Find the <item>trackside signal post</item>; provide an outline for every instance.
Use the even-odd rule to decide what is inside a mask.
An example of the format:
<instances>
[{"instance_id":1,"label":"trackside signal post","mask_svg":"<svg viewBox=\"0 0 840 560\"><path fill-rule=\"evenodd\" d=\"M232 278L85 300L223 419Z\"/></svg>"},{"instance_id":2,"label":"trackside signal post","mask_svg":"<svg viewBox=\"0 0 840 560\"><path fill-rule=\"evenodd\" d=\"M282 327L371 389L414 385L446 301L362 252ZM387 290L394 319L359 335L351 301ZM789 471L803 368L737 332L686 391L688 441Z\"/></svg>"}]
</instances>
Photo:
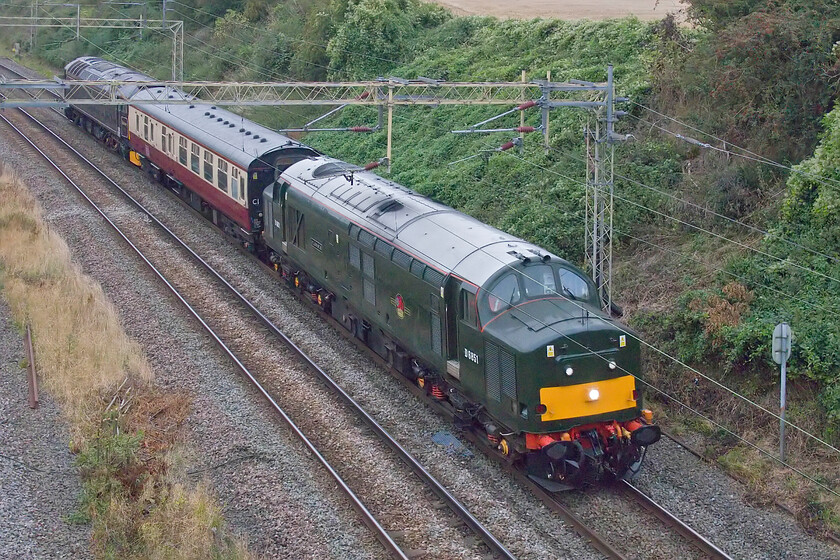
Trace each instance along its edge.
<instances>
[{"instance_id":1,"label":"trackside signal post","mask_svg":"<svg viewBox=\"0 0 840 560\"><path fill-rule=\"evenodd\" d=\"M780 460L785 461L785 418L786 396L786 363L790 355L792 332L788 323L780 323L775 328L773 333L772 348L773 360L781 366L780 412Z\"/></svg>"}]
</instances>

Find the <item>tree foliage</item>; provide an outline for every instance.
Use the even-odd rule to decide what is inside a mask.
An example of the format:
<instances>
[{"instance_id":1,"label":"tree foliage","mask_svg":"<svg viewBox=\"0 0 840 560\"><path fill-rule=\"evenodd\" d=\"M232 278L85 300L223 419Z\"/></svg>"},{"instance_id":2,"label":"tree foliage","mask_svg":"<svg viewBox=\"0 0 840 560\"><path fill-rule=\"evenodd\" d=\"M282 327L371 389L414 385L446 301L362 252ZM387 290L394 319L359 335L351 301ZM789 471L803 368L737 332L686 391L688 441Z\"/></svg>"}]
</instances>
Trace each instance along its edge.
<instances>
[{"instance_id":1,"label":"tree foliage","mask_svg":"<svg viewBox=\"0 0 840 560\"><path fill-rule=\"evenodd\" d=\"M812 150L816 142L820 120L836 97L840 67L831 49L840 36L840 6L836 2L793 0L690 0L690 16L707 31L691 41L682 33L670 39L679 43L682 48L669 48L670 58L662 60L656 84L660 99L670 113L681 112L705 130L711 129L735 143L748 144L768 157L798 161Z\"/></svg>"}]
</instances>

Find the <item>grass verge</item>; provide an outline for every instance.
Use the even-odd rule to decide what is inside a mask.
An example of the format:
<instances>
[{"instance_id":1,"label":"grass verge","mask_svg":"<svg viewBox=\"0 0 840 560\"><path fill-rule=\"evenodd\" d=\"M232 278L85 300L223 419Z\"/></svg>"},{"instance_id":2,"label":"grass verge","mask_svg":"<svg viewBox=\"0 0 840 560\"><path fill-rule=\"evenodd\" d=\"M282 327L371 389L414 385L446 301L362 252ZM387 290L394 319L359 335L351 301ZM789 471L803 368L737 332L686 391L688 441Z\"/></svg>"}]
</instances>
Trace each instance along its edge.
<instances>
[{"instance_id":1,"label":"grass verge","mask_svg":"<svg viewBox=\"0 0 840 560\"><path fill-rule=\"evenodd\" d=\"M45 224L36 201L12 171L0 163L0 288L11 309L14 322L21 330L26 323L31 324L41 386L57 400L70 427L71 444L82 479L83 493L79 509L67 515L70 520L91 523L93 551L98 558L142 559L250 559L250 555L243 543L227 535L220 509L206 484L189 482L181 458L188 453L181 428L191 405L187 394L160 391L152 384L153 376L140 347L125 334L116 311L99 286L73 263L66 243Z\"/></svg>"}]
</instances>

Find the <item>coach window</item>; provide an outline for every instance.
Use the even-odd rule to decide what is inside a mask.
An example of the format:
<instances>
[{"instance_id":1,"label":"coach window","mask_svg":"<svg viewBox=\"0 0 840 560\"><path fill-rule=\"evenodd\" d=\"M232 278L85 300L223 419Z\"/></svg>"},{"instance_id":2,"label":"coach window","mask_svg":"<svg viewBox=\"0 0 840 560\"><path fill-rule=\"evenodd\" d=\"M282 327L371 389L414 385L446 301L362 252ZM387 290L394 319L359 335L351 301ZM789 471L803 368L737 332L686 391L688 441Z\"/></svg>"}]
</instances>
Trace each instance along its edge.
<instances>
[{"instance_id":1,"label":"coach window","mask_svg":"<svg viewBox=\"0 0 840 560\"><path fill-rule=\"evenodd\" d=\"M149 120L147 116L144 116L144 139L148 141L149 129Z\"/></svg>"},{"instance_id":2,"label":"coach window","mask_svg":"<svg viewBox=\"0 0 840 560\"><path fill-rule=\"evenodd\" d=\"M179 161L182 165L187 166L187 140L183 137L179 137Z\"/></svg>"},{"instance_id":3,"label":"coach window","mask_svg":"<svg viewBox=\"0 0 840 560\"><path fill-rule=\"evenodd\" d=\"M191 168L194 173L199 174L200 172L200 146L192 142L191 147Z\"/></svg>"},{"instance_id":4,"label":"coach window","mask_svg":"<svg viewBox=\"0 0 840 560\"><path fill-rule=\"evenodd\" d=\"M140 117L139 113L137 113L135 114L136 120L135 133L136 131L139 135L141 129L140 126Z\"/></svg>"},{"instance_id":5,"label":"coach window","mask_svg":"<svg viewBox=\"0 0 840 560\"><path fill-rule=\"evenodd\" d=\"M212 153L206 150L204 152L204 179L211 183L213 182L213 169L214 157Z\"/></svg>"},{"instance_id":6,"label":"coach window","mask_svg":"<svg viewBox=\"0 0 840 560\"><path fill-rule=\"evenodd\" d=\"M150 125L151 134L150 137L150 141L153 145L155 142L155 123L152 121Z\"/></svg>"},{"instance_id":7,"label":"coach window","mask_svg":"<svg viewBox=\"0 0 840 560\"><path fill-rule=\"evenodd\" d=\"M237 199L239 198L239 188L238 190L239 182L239 169L235 167L231 167L230 188L230 193L232 198Z\"/></svg>"},{"instance_id":8,"label":"coach window","mask_svg":"<svg viewBox=\"0 0 840 560\"><path fill-rule=\"evenodd\" d=\"M244 202L246 197L246 177L244 173L240 176L240 200Z\"/></svg>"},{"instance_id":9,"label":"coach window","mask_svg":"<svg viewBox=\"0 0 840 560\"><path fill-rule=\"evenodd\" d=\"M167 128L163 126L161 128L161 143L162 149L164 153L168 153L169 151L167 144Z\"/></svg>"},{"instance_id":10,"label":"coach window","mask_svg":"<svg viewBox=\"0 0 840 560\"><path fill-rule=\"evenodd\" d=\"M228 162L220 158L218 160L217 178L217 182L218 188L227 193L228 179Z\"/></svg>"}]
</instances>

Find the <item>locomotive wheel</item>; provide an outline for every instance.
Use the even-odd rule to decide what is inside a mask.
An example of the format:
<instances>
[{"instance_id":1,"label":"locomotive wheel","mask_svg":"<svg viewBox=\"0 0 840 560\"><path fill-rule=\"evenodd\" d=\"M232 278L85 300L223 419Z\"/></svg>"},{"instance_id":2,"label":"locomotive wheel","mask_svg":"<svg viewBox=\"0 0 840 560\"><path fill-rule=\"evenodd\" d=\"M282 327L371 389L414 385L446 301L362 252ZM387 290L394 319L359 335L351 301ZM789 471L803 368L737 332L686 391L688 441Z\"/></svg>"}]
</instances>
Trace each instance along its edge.
<instances>
[{"instance_id":1,"label":"locomotive wheel","mask_svg":"<svg viewBox=\"0 0 840 560\"><path fill-rule=\"evenodd\" d=\"M510 455L510 448L508 443L506 439L502 437L498 445L498 450L506 457Z\"/></svg>"}]
</instances>

